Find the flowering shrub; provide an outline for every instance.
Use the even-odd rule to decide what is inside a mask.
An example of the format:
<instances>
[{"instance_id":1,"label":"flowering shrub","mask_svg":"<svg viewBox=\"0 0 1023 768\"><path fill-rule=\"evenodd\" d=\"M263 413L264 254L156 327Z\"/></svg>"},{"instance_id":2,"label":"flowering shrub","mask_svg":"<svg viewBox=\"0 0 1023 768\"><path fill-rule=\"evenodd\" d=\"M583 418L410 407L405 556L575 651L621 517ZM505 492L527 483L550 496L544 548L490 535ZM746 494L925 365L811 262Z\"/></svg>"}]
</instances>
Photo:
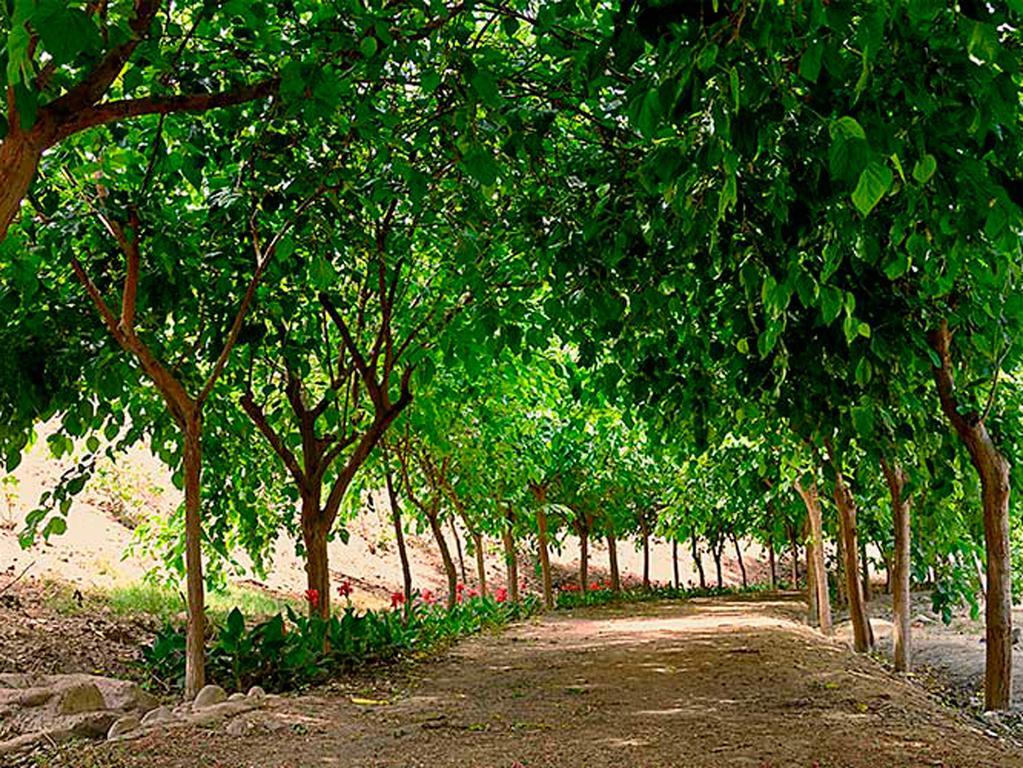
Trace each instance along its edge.
<instances>
[{"instance_id":1,"label":"flowering shrub","mask_svg":"<svg viewBox=\"0 0 1023 768\"><path fill-rule=\"evenodd\" d=\"M339 585L337 590L339 597L348 600L350 599L352 592L352 586L350 580L345 580Z\"/></svg>"},{"instance_id":2,"label":"flowering shrub","mask_svg":"<svg viewBox=\"0 0 1023 768\"><path fill-rule=\"evenodd\" d=\"M307 589L304 594L306 600L309 604L311 609L315 609L319 607L319 591L315 589Z\"/></svg>"},{"instance_id":3,"label":"flowering shrub","mask_svg":"<svg viewBox=\"0 0 1023 768\"><path fill-rule=\"evenodd\" d=\"M238 691L256 683L268 690L281 691L319 682L336 673L362 665L391 660L411 654L424 652L454 639L536 613L540 602L532 596L517 604L490 598L467 599L450 611L427 602L428 591L423 592L420 600L404 609L357 612L350 604L341 613L325 618L318 615L303 616L290 609L250 627L237 607L228 616L224 626L216 628L207 655L207 671L210 681ZM154 684L167 691L183 688L185 665L185 636L182 628L166 627L143 652L143 664ZM396 608L404 604L404 594L398 591L393 602ZM306 598L315 607L312 596Z\"/></svg>"}]
</instances>

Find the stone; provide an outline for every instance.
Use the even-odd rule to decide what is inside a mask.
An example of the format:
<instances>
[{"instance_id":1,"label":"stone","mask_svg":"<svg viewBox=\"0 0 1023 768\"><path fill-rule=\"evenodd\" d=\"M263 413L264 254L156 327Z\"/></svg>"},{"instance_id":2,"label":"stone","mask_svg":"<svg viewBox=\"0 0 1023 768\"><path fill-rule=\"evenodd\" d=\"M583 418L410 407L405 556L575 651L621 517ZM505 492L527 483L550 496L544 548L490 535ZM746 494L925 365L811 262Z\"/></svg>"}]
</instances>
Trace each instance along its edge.
<instances>
[{"instance_id":1,"label":"stone","mask_svg":"<svg viewBox=\"0 0 1023 768\"><path fill-rule=\"evenodd\" d=\"M68 715L105 709L104 698L98 687L94 683L88 682L72 683L62 690L57 708L58 713L62 715Z\"/></svg>"},{"instance_id":2,"label":"stone","mask_svg":"<svg viewBox=\"0 0 1023 768\"><path fill-rule=\"evenodd\" d=\"M119 717L118 713L104 710L93 712L83 713L70 718L70 733L76 737L93 738L102 738L106 736L110 728Z\"/></svg>"},{"instance_id":3,"label":"stone","mask_svg":"<svg viewBox=\"0 0 1023 768\"><path fill-rule=\"evenodd\" d=\"M247 698L245 694L239 692L235 692L237 693L232 694L228 697L228 701L243 701Z\"/></svg>"},{"instance_id":4,"label":"stone","mask_svg":"<svg viewBox=\"0 0 1023 768\"><path fill-rule=\"evenodd\" d=\"M175 721L179 718L166 706L159 706L147 712L141 719L141 725L150 725Z\"/></svg>"},{"instance_id":5,"label":"stone","mask_svg":"<svg viewBox=\"0 0 1023 768\"><path fill-rule=\"evenodd\" d=\"M212 684L208 684L201 689L196 696L192 704L193 710L204 709L221 703L225 701L227 697L226 692L219 686Z\"/></svg>"},{"instance_id":6,"label":"stone","mask_svg":"<svg viewBox=\"0 0 1023 768\"><path fill-rule=\"evenodd\" d=\"M96 677L92 679L102 693L107 708L127 711L132 710L137 710L144 713L156 708L159 704L157 697L141 688L137 683L130 681Z\"/></svg>"},{"instance_id":7,"label":"stone","mask_svg":"<svg viewBox=\"0 0 1023 768\"><path fill-rule=\"evenodd\" d=\"M250 688L247 694L248 697L256 699L261 699L266 697L266 693L264 689L257 685Z\"/></svg>"},{"instance_id":8,"label":"stone","mask_svg":"<svg viewBox=\"0 0 1023 768\"><path fill-rule=\"evenodd\" d=\"M140 720L137 715L129 714L118 718L110 727L107 733L107 738L112 739L116 738L139 728L141 724Z\"/></svg>"}]
</instances>

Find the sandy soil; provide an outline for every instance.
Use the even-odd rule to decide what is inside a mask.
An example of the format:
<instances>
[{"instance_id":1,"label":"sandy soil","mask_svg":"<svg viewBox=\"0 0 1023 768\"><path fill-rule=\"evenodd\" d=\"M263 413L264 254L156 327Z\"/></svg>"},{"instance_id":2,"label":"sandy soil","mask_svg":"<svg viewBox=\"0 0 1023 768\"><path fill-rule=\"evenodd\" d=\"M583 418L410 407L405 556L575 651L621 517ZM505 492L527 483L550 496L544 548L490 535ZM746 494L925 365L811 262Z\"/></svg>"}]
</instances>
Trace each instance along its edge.
<instances>
[{"instance_id":1,"label":"sandy soil","mask_svg":"<svg viewBox=\"0 0 1023 768\"><path fill-rule=\"evenodd\" d=\"M269 712L254 716L284 724L285 730L252 729L243 738L219 732L155 734L131 745L82 747L51 760L50 766L120 768L208 766L227 768L308 768L315 766L408 767L609 768L623 766L860 768L936 766L967 768L984 766L1023 767L1023 752L982 733L974 724L869 659L850 653L844 643L826 640L799 623L803 605L792 597L754 600L709 600L556 614L497 635L479 637L457 646L443 658L357 692L378 702L364 706L352 701L355 691L342 689L275 701Z\"/></svg>"}]
</instances>

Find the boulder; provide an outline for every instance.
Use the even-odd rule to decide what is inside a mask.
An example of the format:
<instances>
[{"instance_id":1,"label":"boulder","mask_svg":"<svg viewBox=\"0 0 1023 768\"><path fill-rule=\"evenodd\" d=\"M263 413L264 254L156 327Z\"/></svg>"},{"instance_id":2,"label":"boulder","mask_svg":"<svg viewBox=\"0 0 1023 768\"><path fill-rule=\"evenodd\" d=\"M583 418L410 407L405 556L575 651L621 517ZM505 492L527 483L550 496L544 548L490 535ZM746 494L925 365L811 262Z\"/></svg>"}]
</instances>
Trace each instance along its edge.
<instances>
[{"instance_id":1,"label":"boulder","mask_svg":"<svg viewBox=\"0 0 1023 768\"><path fill-rule=\"evenodd\" d=\"M104 709L106 705L102 694L98 687L92 682L73 682L59 691L59 702L57 706L57 712L61 715L71 715L86 712L90 712Z\"/></svg>"},{"instance_id":2,"label":"boulder","mask_svg":"<svg viewBox=\"0 0 1023 768\"><path fill-rule=\"evenodd\" d=\"M118 718L110 727L107 733L107 739L113 739L140 728L141 722L137 715L130 714Z\"/></svg>"},{"instance_id":3,"label":"boulder","mask_svg":"<svg viewBox=\"0 0 1023 768\"><path fill-rule=\"evenodd\" d=\"M261 686L256 685L251 687L247 693L248 697L255 699L260 699L265 698L266 694L265 690Z\"/></svg>"},{"instance_id":4,"label":"boulder","mask_svg":"<svg viewBox=\"0 0 1023 768\"><path fill-rule=\"evenodd\" d=\"M199 691L194 700L192 706L194 710L204 709L221 703L225 701L227 697L226 693L222 687L212 684L205 686Z\"/></svg>"},{"instance_id":5,"label":"boulder","mask_svg":"<svg viewBox=\"0 0 1023 768\"><path fill-rule=\"evenodd\" d=\"M228 697L228 701L243 701L247 698L245 694L238 692L232 694Z\"/></svg>"},{"instance_id":6,"label":"boulder","mask_svg":"<svg viewBox=\"0 0 1023 768\"><path fill-rule=\"evenodd\" d=\"M141 719L141 725L150 725L175 721L179 719L167 706L158 706L145 714Z\"/></svg>"}]
</instances>

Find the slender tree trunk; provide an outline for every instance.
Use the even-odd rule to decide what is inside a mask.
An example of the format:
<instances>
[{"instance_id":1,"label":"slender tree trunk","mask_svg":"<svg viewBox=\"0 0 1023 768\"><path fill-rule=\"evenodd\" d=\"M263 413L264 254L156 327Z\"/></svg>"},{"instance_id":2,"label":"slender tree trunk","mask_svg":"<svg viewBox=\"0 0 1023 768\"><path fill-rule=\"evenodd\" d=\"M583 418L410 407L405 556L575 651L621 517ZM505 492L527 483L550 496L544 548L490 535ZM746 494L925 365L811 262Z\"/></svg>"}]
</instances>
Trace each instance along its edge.
<instances>
[{"instance_id":1,"label":"slender tree trunk","mask_svg":"<svg viewBox=\"0 0 1023 768\"><path fill-rule=\"evenodd\" d=\"M480 595L485 598L488 594L485 567L485 556L483 548L484 541L481 533L471 532L475 553Z\"/></svg>"},{"instance_id":2,"label":"slender tree trunk","mask_svg":"<svg viewBox=\"0 0 1023 768\"><path fill-rule=\"evenodd\" d=\"M464 584L468 581L461 540L458 534L454 516L449 519L451 530L455 543L462 583Z\"/></svg>"},{"instance_id":3,"label":"slender tree trunk","mask_svg":"<svg viewBox=\"0 0 1023 768\"><path fill-rule=\"evenodd\" d=\"M748 587L748 583L747 574L742 554L740 543L736 535L732 534L731 536L734 546L740 570L742 586L744 589Z\"/></svg>"},{"instance_id":4,"label":"slender tree trunk","mask_svg":"<svg viewBox=\"0 0 1023 768\"><path fill-rule=\"evenodd\" d=\"M867 555L866 543L862 537L860 537L859 545L860 547L860 563L862 571L862 578L864 601L869 604L873 597L869 565L869 561Z\"/></svg>"},{"instance_id":5,"label":"slender tree trunk","mask_svg":"<svg viewBox=\"0 0 1023 768\"><path fill-rule=\"evenodd\" d=\"M813 568L812 581L815 594L819 626L823 634L830 635L833 631L829 593L824 553L824 546L822 516L817 489L815 481L805 490L797 480L795 488L803 500L808 514L809 535L807 544L808 566ZM808 572L808 583L811 578Z\"/></svg>"},{"instance_id":6,"label":"slender tree trunk","mask_svg":"<svg viewBox=\"0 0 1023 768\"><path fill-rule=\"evenodd\" d=\"M201 435L201 411L196 407L185 419L184 427L183 462L185 493L185 553L188 613L186 635L186 665L185 698L191 700L205 684L204 653L205 616L204 609L204 582L201 549L201 468L202 458Z\"/></svg>"},{"instance_id":7,"label":"slender tree trunk","mask_svg":"<svg viewBox=\"0 0 1023 768\"><path fill-rule=\"evenodd\" d=\"M798 590L799 578L799 567L798 569L800 547L798 539L797 530L794 525L787 525L788 529L791 549L791 569L792 589Z\"/></svg>"},{"instance_id":8,"label":"slender tree trunk","mask_svg":"<svg viewBox=\"0 0 1023 768\"><path fill-rule=\"evenodd\" d=\"M589 533L587 529L581 528L579 532L580 542L580 585L581 591L585 594L588 590L588 583L589 539Z\"/></svg>"},{"instance_id":9,"label":"slender tree trunk","mask_svg":"<svg viewBox=\"0 0 1023 768\"><path fill-rule=\"evenodd\" d=\"M0 243L4 240L11 224L19 213L21 204L29 189L41 157L43 147L37 147L31 137L20 129L15 123L9 126L9 134L0 145Z\"/></svg>"},{"instance_id":10,"label":"slender tree trunk","mask_svg":"<svg viewBox=\"0 0 1023 768\"><path fill-rule=\"evenodd\" d=\"M608 547L610 574L612 586L612 590L617 593L621 591L621 583L617 555L616 538L613 533L608 533L606 539Z\"/></svg>"},{"instance_id":11,"label":"slender tree trunk","mask_svg":"<svg viewBox=\"0 0 1023 768\"><path fill-rule=\"evenodd\" d=\"M428 521L441 555L448 583L447 606L449 610L455 606L457 597L458 574L442 529L438 513L427 514Z\"/></svg>"},{"instance_id":12,"label":"slender tree trunk","mask_svg":"<svg viewBox=\"0 0 1023 768\"><path fill-rule=\"evenodd\" d=\"M706 589L706 577L698 547L698 541L695 531L691 535L691 546L694 563L698 573L699 585L700 589Z\"/></svg>"},{"instance_id":13,"label":"slender tree trunk","mask_svg":"<svg viewBox=\"0 0 1023 768\"><path fill-rule=\"evenodd\" d=\"M773 537L769 535L768 540L769 570L770 570L770 587L773 591L777 589L777 571L775 551Z\"/></svg>"},{"instance_id":14,"label":"slender tree trunk","mask_svg":"<svg viewBox=\"0 0 1023 768\"><path fill-rule=\"evenodd\" d=\"M650 548L649 535L645 530L642 536L643 560L643 581L642 585L644 591L650 591Z\"/></svg>"},{"instance_id":15,"label":"slender tree trunk","mask_svg":"<svg viewBox=\"0 0 1023 768\"><path fill-rule=\"evenodd\" d=\"M839 535L836 544L837 553L836 564L836 605L840 607L846 607L849 603L846 573L845 544L843 536Z\"/></svg>"},{"instance_id":16,"label":"slender tree trunk","mask_svg":"<svg viewBox=\"0 0 1023 768\"><path fill-rule=\"evenodd\" d=\"M894 567L893 560L894 556L893 552L885 552L884 556L885 566L885 594L893 594L893 574L892 572Z\"/></svg>"},{"instance_id":17,"label":"slender tree trunk","mask_svg":"<svg viewBox=\"0 0 1023 768\"><path fill-rule=\"evenodd\" d=\"M857 513L854 501L841 473L836 470L834 498L839 511L840 533L843 542L844 568L849 606L850 617L853 629L855 651L862 653L868 652L874 648L874 638L865 604L858 561L859 549L857 539Z\"/></svg>"},{"instance_id":18,"label":"slender tree trunk","mask_svg":"<svg viewBox=\"0 0 1023 768\"><path fill-rule=\"evenodd\" d=\"M401 515L401 511L391 474L389 466L385 464L385 477L396 540L402 570L403 582L403 589L406 609L411 608L413 587L410 564L405 539Z\"/></svg>"},{"instance_id":19,"label":"slender tree trunk","mask_svg":"<svg viewBox=\"0 0 1023 768\"><path fill-rule=\"evenodd\" d=\"M889 577L892 593L894 649L894 663L896 671L907 672L911 670L911 597L910 588L911 558L910 500L904 496L906 474L898 463L890 463L882 458L882 468L888 485L892 503L895 545L894 550L894 562Z\"/></svg>"},{"instance_id":20,"label":"slender tree trunk","mask_svg":"<svg viewBox=\"0 0 1023 768\"><path fill-rule=\"evenodd\" d=\"M814 549L811 544L812 536L810 522L808 517L803 535L807 543L805 548L806 562L806 581L808 612L807 624L811 626L820 626L819 595L815 578L816 570Z\"/></svg>"},{"instance_id":21,"label":"slender tree trunk","mask_svg":"<svg viewBox=\"0 0 1023 768\"><path fill-rule=\"evenodd\" d=\"M676 539L672 537L672 563L674 587L677 591L680 587L679 560L678 547L678 543Z\"/></svg>"},{"instance_id":22,"label":"slender tree trunk","mask_svg":"<svg viewBox=\"0 0 1023 768\"><path fill-rule=\"evenodd\" d=\"M537 507L538 545L542 575L544 604L549 611L554 608L551 570L548 546L548 538L547 517L545 507L541 504Z\"/></svg>"},{"instance_id":23,"label":"slender tree trunk","mask_svg":"<svg viewBox=\"0 0 1023 768\"><path fill-rule=\"evenodd\" d=\"M509 509L506 513L506 523L502 531L502 536L504 547L507 581L507 587L510 600L517 604L520 599L518 577L517 558L513 530L513 514Z\"/></svg>"},{"instance_id":24,"label":"slender tree trunk","mask_svg":"<svg viewBox=\"0 0 1023 768\"><path fill-rule=\"evenodd\" d=\"M715 562L716 572L717 586L720 590L724 586L722 566L722 558L724 546L723 538L719 540L711 542L711 550Z\"/></svg>"},{"instance_id":25,"label":"slender tree trunk","mask_svg":"<svg viewBox=\"0 0 1023 768\"><path fill-rule=\"evenodd\" d=\"M1010 465L995 444L986 427L985 414L961 413L955 392L951 355L952 333L943 319L938 327L930 336L929 341L938 356L940 364L933 372L943 412L967 448L981 483L986 552L986 598L985 602L986 636L985 705L987 710L1005 710L1011 705L1012 677L1012 602L1009 504L1010 488Z\"/></svg>"}]
</instances>

